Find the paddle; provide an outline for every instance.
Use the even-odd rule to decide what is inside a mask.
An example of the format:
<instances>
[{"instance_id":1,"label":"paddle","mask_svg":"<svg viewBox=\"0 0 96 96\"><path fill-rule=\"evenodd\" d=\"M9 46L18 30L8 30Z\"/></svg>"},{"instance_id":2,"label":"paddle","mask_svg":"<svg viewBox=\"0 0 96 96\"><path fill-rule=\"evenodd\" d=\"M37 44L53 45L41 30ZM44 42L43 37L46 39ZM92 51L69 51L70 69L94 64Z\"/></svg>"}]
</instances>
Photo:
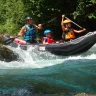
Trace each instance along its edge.
<instances>
[{"instance_id":1,"label":"paddle","mask_svg":"<svg viewBox=\"0 0 96 96\"><path fill-rule=\"evenodd\" d=\"M7 45L13 42L15 38L20 37L18 36L10 38L4 37L8 39L4 40L4 44ZM44 25L53 21L58 17L56 17L44 23L41 24ZM34 29L34 28L28 31L28 32Z\"/></svg>"},{"instance_id":2,"label":"paddle","mask_svg":"<svg viewBox=\"0 0 96 96\"><path fill-rule=\"evenodd\" d=\"M4 37L8 39L4 40L4 44L7 45L13 42L15 38L20 37L18 36L10 38Z\"/></svg>"},{"instance_id":3,"label":"paddle","mask_svg":"<svg viewBox=\"0 0 96 96\"><path fill-rule=\"evenodd\" d=\"M81 26L71 20L67 17L65 16L66 19L68 19L74 24L80 28L83 29Z\"/></svg>"},{"instance_id":4,"label":"paddle","mask_svg":"<svg viewBox=\"0 0 96 96\"><path fill-rule=\"evenodd\" d=\"M41 24L44 25L53 21L57 19L57 17L54 17L54 18L44 23Z\"/></svg>"}]
</instances>

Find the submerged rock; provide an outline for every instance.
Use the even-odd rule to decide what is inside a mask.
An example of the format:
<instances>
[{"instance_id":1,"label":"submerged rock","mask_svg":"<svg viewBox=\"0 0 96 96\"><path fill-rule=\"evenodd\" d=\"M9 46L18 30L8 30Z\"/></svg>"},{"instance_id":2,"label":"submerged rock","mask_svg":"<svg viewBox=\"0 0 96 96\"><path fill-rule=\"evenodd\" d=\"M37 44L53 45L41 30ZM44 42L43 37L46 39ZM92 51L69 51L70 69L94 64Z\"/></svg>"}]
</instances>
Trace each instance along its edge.
<instances>
[{"instance_id":1,"label":"submerged rock","mask_svg":"<svg viewBox=\"0 0 96 96\"><path fill-rule=\"evenodd\" d=\"M83 93L79 93L74 96L96 96L96 94L91 94Z\"/></svg>"}]
</instances>

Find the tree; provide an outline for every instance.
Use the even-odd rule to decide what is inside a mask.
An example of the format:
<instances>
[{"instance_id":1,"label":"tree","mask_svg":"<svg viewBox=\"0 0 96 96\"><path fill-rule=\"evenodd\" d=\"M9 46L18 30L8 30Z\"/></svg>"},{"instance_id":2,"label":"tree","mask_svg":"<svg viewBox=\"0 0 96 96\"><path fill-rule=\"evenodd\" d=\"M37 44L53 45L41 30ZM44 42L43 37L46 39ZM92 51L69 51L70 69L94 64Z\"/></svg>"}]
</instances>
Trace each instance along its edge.
<instances>
[{"instance_id":1,"label":"tree","mask_svg":"<svg viewBox=\"0 0 96 96\"><path fill-rule=\"evenodd\" d=\"M96 20L96 2L95 2L96 0L0 0L0 32L2 32L10 34L17 34L21 27L24 25L25 21L24 21L27 16L31 16L36 24L41 23L43 23L55 17L57 17L57 19L53 22L49 23L51 24L45 24L47 25L43 27L46 28L50 28L54 29L54 26L56 26L56 29L57 27L59 32L60 29L61 15L64 14L70 18L70 19L74 20L78 23L82 22L84 24L85 24L84 22L88 22L86 23L88 26L89 21L88 23L89 20L93 22L94 21ZM58 26L60 27L59 29ZM56 30L57 32L57 28ZM94 27L95 29L95 26Z\"/></svg>"},{"instance_id":2,"label":"tree","mask_svg":"<svg viewBox=\"0 0 96 96\"><path fill-rule=\"evenodd\" d=\"M96 0L78 0L77 3L76 11L74 11L73 16L74 14L74 18L79 18L77 17L82 16L86 21L86 18L92 19L96 19Z\"/></svg>"}]
</instances>

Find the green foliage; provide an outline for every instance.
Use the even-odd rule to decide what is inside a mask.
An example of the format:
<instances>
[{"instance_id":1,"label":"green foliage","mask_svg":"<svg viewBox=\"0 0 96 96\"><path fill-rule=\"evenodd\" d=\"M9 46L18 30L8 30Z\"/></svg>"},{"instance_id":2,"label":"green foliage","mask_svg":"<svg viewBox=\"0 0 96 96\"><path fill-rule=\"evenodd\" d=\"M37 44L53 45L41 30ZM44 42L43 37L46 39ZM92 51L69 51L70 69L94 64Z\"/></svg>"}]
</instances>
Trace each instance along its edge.
<instances>
[{"instance_id":1,"label":"green foliage","mask_svg":"<svg viewBox=\"0 0 96 96\"><path fill-rule=\"evenodd\" d=\"M20 25L21 23L22 25L22 18L23 20L25 15L24 14L24 3L23 5L22 0L17 0L19 1L15 0L3 0L5 1L1 0L0 3L1 7L0 5L0 15L1 13L0 17L1 21L0 26L1 24L0 29L1 33L2 31L6 33L6 32L9 33L13 33L13 35L16 31L16 29L18 29Z\"/></svg>"},{"instance_id":2,"label":"green foliage","mask_svg":"<svg viewBox=\"0 0 96 96\"><path fill-rule=\"evenodd\" d=\"M73 14L75 19L78 17L82 18L80 17L82 17L83 21L85 19L86 21L86 18L92 19L96 19L96 0L78 0L77 3L78 6L76 8L76 12L75 10Z\"/></svg>"},{"instance_id":3,"label":"green foliage","mask_svg":"<svg viewBox=\"0 0 96 96\"><path fill-rule=\"evenodd\" d=\"M73 18L73 17L80 22L83 22L80 20L84 20L88 19L92 20L96 20L96 0L0 0L0 32L9 33L7 34L12 34L16 35L20 29L25 23L25 21L24 21L27 16L31 16L36 24L41 23L43 23L55 17L58 17L57 20L58 21L52 22L45 27L45 28L49 28L49 27L54 25L59 26L60 26L61 16L63 14L67 15L69 18L70 16L72 20Z\"/></svg>"}]
</instances>

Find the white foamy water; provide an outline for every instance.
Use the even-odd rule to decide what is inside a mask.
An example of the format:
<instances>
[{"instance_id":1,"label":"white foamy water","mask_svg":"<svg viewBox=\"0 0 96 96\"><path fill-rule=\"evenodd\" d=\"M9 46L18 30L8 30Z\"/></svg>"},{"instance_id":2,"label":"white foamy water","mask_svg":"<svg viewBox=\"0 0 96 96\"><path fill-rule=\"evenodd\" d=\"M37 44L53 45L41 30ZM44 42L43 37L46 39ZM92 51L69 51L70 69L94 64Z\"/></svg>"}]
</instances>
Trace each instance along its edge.
<instances>
[{"instance_id":1,"label":"white foamy water","mask_svg":"<svg viewBox=\"0 0 96 96\"><path fill-rule=\"evenodd\" d=\"M96 54L93 54L89 55L85 56L85 57L81 55L77 56L70 56L65 60L72 60L85 59L96 59Z\"/></svg>"},{"instance_id":2,"label":"white foamy water","mask_svg":"<svg viewBox=\"0 0 96 96\"><path fill-rule=\"evenodd\" d=\"M10 62L0 61L0 69L12 69L17 68L15 69L20 68L20 69L24 68L22 69L27 68L41 68L54 65L58 63L62 62L62 59L58 59L58 56L56 56L50 53L46 52L46 54L41 52L38 53L38 52L39 51L35 52L29 49L26 51L19 48L13 48L9 46L6 47L10 49L11 49L11 50L17 54L18 54L18 61L14 61Z\"/></svg>"},{"instance_id":3,"label":"white foamy water","mask_svg":"<svg viewBox=\"0 0 96 96\"><path fill-rule=\"evenodd\" d=\"M96 54L93 54L85 56L85 57L81 55L77 56L72 56L59 58L58 55L56 58L56 56L49 53L44 54L46 55L47 54L52 55L52 58L50 55L50 60L49 58L44 60L45 59L40 59L42 60L38 59L38 57L38 55L36 55L36 53L31 53L33 52L16 49L14 50L14 49L13 47L12 50L16 52L19 56L19 60L20 59L22 60L9 62L1 61L0 62L0 69L16 69L20 68L18 69L30 68L34 69L35 68L41 68L49 66L58 65L56 64L61 64L63 62L70 60L75 60L82 59L80 60L87 59L96 59ZM34 57L35 56L35 58L37 58L35 61L34 58ZM35 55L33 56L33 54L35 54Z\"/></svg>"},{"instance_id":4,"label":"white foamy water","mask_svg":"<svg viewBox=\"0 0 96 96\"><path fill-rule=\"evenodd\" d=\"M60 64L63 62L64 63L66 61L71 60L75 60L82 59L80 60L88 59L92 60L90 59L96 59L96 43L88 52L87 50L87 54L86 56L82 55L74 56L66 56L68 57L64 56L62 57L54 55L48 52L41 52L34 50L36 51L32 51L36 48L35 47L29 46L28 50L27 51L23 50L18 47L19 48L13 48L9 46L5 46L7 47L13 51L14 53L18 54L18 61L14 61L10 62L0 61L0 69L16 69L20 68L18 69L30 68L34 69L35 68L41 68L55 65ZM88 55L89 52L94 52L92 53Z\"/></svg>"}]
</instances>

